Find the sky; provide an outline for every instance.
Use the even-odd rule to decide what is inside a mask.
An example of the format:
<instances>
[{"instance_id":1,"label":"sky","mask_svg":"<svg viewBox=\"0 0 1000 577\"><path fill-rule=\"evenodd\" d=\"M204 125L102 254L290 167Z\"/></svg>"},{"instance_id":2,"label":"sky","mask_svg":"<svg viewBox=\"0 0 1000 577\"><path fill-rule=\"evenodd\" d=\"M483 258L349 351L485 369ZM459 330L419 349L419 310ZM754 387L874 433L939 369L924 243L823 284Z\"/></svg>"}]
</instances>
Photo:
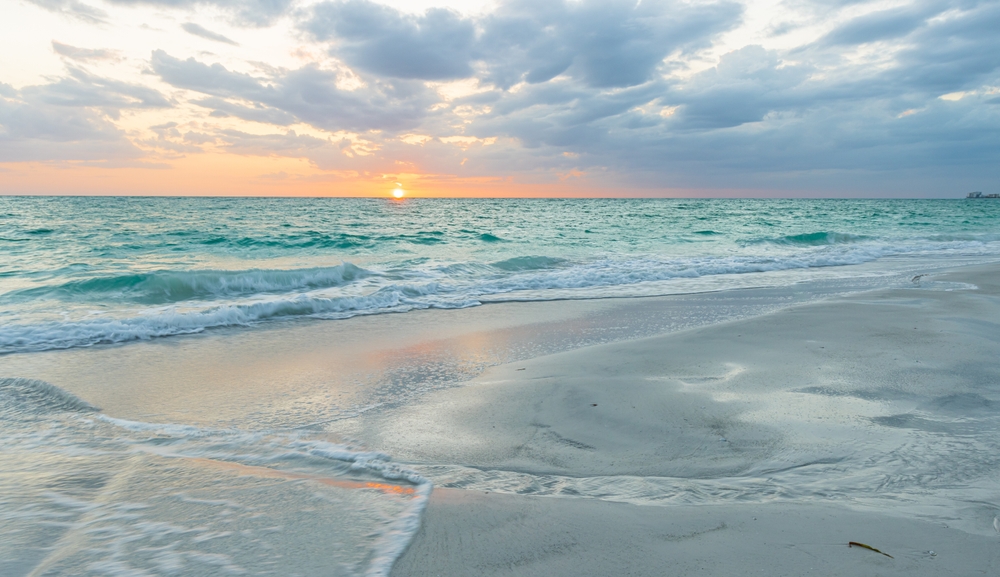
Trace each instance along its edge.
<instances>
[{"instance_id":1,"label":"sky","mask_svg":"<svg viewBox=\"0 0 1000 577\"><path fill-rule=\"evenodd\" d=\"M1000 0L905 1L825 0L494 0L0 0L0 194L100 194L386 196L400 188L408 196L959 197L970 191L1000 192Z\"/></svg>"}]
</instances>

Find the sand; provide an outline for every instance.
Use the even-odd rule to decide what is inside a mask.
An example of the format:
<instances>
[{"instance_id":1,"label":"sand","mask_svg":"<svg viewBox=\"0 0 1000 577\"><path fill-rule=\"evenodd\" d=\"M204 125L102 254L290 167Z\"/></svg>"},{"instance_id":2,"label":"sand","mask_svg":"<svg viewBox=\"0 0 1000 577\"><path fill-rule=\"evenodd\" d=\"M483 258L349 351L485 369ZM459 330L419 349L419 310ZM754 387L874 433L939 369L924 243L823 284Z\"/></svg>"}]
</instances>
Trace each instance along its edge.
<instances>
[{"instance_id":1,"label":"sand","mask_svg":"<svg viewBox=\"0 0 1000 577\"><path fill-rule=\"evenodd\" d=\"M0 374L45 379L103 408L113 418L238 427L300 426L385 452L431 479L436 486L418 532L392 575L992 575L1000 573L1000 535L993 526L1000 504L1000 265L963 268L918 279L906 288L811 300L799 287L658 298L542 303L507 303L457 311L427 311L334 322L292 323L141 343L0 358ZM850 540L866 543L895 557L846 546ZM684 329L707 319L715 324Z\"/></svg>"},{"instance_id":2,"label":"sand","mask_svg":"<svg viewBox=\"0 0 1000 577\"><path fill-rule=\"evenodd\" d=\"M859 512L832 506L792 504L657 507L623 504L590 499L549 498L439 489L432 499L421 530L407 552L394 568L393 575L422 576L456 575L591 576L703 575L720 576L766 575L770 576L915 575L995 575L1000 559L1000 548L995 537L969 534L937 523ZM893 558L847 544L851 540L873 545Z\"/></svg>"},{"instance_id":3,"label":"sand","mask_svg":"<svg viewBox=\"0 0 1000 577\"><path fill-rule=\"evenodd\" d=\"M862 294L786 309L769 315L635 341L595 346L493 368L463 388L434 392L415 403L354 420L352 433L370 446L427 469L438 484L421 529L392 575L889 575L996 574L1000 569L1000 536L991 523L1000 506L995 418L1000 401L1000 269L988 265L917 280L912 288ZM846 544L861 541L894 555L894 559Z\"/></svg>"}]
</instances>

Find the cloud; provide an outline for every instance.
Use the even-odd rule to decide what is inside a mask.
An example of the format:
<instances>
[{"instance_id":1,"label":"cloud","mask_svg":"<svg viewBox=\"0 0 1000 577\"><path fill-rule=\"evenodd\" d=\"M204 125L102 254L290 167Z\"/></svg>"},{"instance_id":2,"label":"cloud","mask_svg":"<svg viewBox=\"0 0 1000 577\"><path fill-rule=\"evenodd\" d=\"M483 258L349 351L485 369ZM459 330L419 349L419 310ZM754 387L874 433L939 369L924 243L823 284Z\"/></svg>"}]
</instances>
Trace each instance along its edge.
<instances>
[{"instance_id":1,"label":"cloud","mask_svg":"<svg viewBox=\"0 0 1000 577\"><path fill-rule=\"evenodd\" d=\"M81 69L70 67L69 75L49 84L22 88L21 94L32 101L68 108L93 108L98 109L107 116L117 119L122 109L165 108L172 106L171 102L155 89L111 79L94 76Z\"/></svg>"},{"instance_id":2,"label":"cloud","mask_svg":"<svg viewBox=\"0 0 1000 577\"><path fill-rule=\"evenodd\" d=\"M717 66L694 76L689 82L677 86L665 97L667 102L681 106L673 125L680 129L714 129L738 126L760 121L770 112L789 109L816 102L824 97L818 91L804 85L813 71L809 66L782 66L778 54L758 46L748 46L723 56Z\"/></svg>"},{"instance_id":3,"label":"cloud","mask_svg":"<svg viewBox=\"0 0 1000 577\"><path fill-rule=\"evenodd\" d=\"M123 109L151 109L172 107L172 103L155 89L97 76L75 67L69 67L68 75L46 84L29 86L16 90L6 85L0 87L0 156L6 161L93 161L111 164L140 159L143 154L112 121L119 118Z\"/></svg>"},{"instance_id":4,"label":"cloud","mask_svg":"<svg viewBox=\"0 0 1000 577\"><path fill-rule=\"evenodd\" d=\"M649 0L637 3L631 0L586 0L571 2L564 0L508 0L494 12L482 18L465 17L445 9L432 9L421 15L412 15L366 0L340 0L317 4L302 27L317 40L333 42L331 53L358 69L377 75L424 80L446 80L472 77L477 66L486 69L485 79L505 89L523 80L532 83L545 82L565 72L595 87L624 87L647 82L660 62L672 52L706 46L712 35L735 26L742 11L738 4L730 2L695 4Z\"/></svg>"},{"instance_id":5,"label":"cloud","mask_svg":"<svg viewBox=\"0 0 1000 577\"><path fill-rule=\"evenodd\" d=\"M928 18L941 11L940 7L936 10L930 6L911 5L874 12L851 20L830 32L819 43L830 45L854 45L895 39L907 35L924 24Z\"/></svg>"},{"instance_id":6,"label":"cloud","mask_svg":"<svg viewBox=\"0 0 1000 577\"><path fill-rule=\"evenodd\" d=\"M314 7L311 19L305 23L305 29L317 39L338 41L334 52L352 66L374 74L407 79L442 80L469 77L473 71L471 65L472 51L475 41L475 27L473 21L446 9L430 9L423 15L415 16L366 0L347 0L339 2L324 2Z\"/></svg>"},{"instance_id":7,"label":"cloud","mask_svg":"<svg viewBox=\"0 0 1000 577\"><path fill-rule=\"evenodd\" d=\"M665 57L677 51L688 51L707 46L714 36L737 25L743 10L739 4L728 2L690 4L685 2L605 0L584 0L573 2L562 0L543 0L536 2L513 0L504 3L482 23L484 32L476 55L488 69L487 78L501 87L507 87L522 81L533 83L544 82L564 73L591 86L602 88L632 86L648 81Z\"/></svg>"},{"instance_id":8,"label":"cloud","mask_svg":"<svg viewBox=\"0 0 1000 577\"><path fill-rule=\"evenodd\" d=\"M270 26L277 19L290 13L294 0L105 0L109 5L132 6L150 6L160 8L192 10L206 6L219 8L232 15L232 22L238 25L254 27ZM50 11L92 24L107 24L109 16L107 12L76 0L27 0L27 1Z\"/></svg>"},{"instance_id":9,"label":"cloud","mask_svg":"<svg viewBox=\"0 0 1000 577\"><path fill-rule=\"evenodd\" d=\"M91 24L102 24L107 21L108 15L105 11L83 3L76 0L27 0L27 1L50 11L61 14Z\"/></svg>"},{"instance_id":10,"label":"cloud","mask_svg":"<svg viewBox=\"0 0 1000 577\"><path fill-rule=\"evenodd\" d=\"M161 50L152 51L151 65L154 72L160 76L162 80L177 87L189 89L217 96L228 97L232 96L241 97L251 100L259 100L274 92L260 79L241 73L231 72L220 64L206 65L192 58L183 61L173 57Z\"/></svg>"},{"instance_id":11,"label":"cloud","mask_svg":"<svg viewBox=\"0 0 1000 577\"><path fill-rule=\"evenodd\" d=\"M53 40L52 43L53 50L60 55L70 59L80 61L103 60L121 60L121 54L118 50L102 49L93 49L81 48L63 44Z\"/></svg>"},{"instance_id":12,"label":"cloud","mask_svg":"<svg viewBox=\"0 0 1000 577\"><path fill-rule=\"evenodd\" d=\"M123 132L98 111L88 108L67 107L48 102L42 97L45 89L36 89L0 98L0 157L5 162L32 161L85 161L116 162L139 159L143 154L125 136Z\"/></svg>"},{"instance_id":13,"label":"cloud","mask_svg":"<svg viewBox=\"0 0 1000 577\"><path fill-rule=\"evenodd\" d=\"M441 9L413 15L364 0L323 1L307 12L301 28L359 75L363 86L355 90L338 89L342 76L314 65L253 77L221 67L154 53L153 68L168 83L210 95L195 102L219 116L226 115L282 126L303 122L328 130L385 131L374 139L379 150L349 166L407 163L443 172L478 170L485 174L582 170L642 182L714 180L717 186L733 186L733 179L834 171L922 170L955 162L964 155L986 156L998 118L987 98L953 105L935 100L945 91L969 90L998 80L993 47L994 5L970 3L961 8L934 2L875 12L849 21L804 48L777 51L751 45L724 55L715 67L686 77L670 74L741 22L742 7L732 3L507 0L487 15L467 16ZM302 137L285 135L251 145L233 145L233 150L268 150L307 157L323 167L344 167L344 157L328 146L278 146ZM470 79L476 93L448 101L428 90L426 82ZM874 42L896 43L876 68L848 57L852 49ZM483 140L500 138L506 144L454 152L444 141L453 136ZM417 145L393 141L405 131L429 135ZM959 125L967 133L960 143L946 135Z\"/></svg>"},{"instance_id":14,"label":"cloud","mask_svg":"<svg viewBox=\"0 0 1000 577\"><path fill-rule=\"evenodd\" d=\"M242 154L267 155L279 154L297 156L304 156L309 152L331 145L329 141L306 135L299 135L294 131L289 131L284 134L251 134L236 130L223 130L216 133L216 136L221 137L225 142L224 146L235 152Z\"/></svg>"},{"instance_id":15,"label":"cloud","mask_svg":"<svg viewBox=\"0 0 1000 577\"><path fill-rule=\"evenodd\" d=\"M164 8L170 8L193 9L202 6L210 6L220 8L232 14L234 24L257 27L270 25L278 18L288 13L293 0L107 0L110 4L133 6L143 5Z\"/></svg>"},{"instance_id":16,"label":"cloud","mask_svg":"<svg viewBox=\"0 0 1000 577\"><path fill-rule=\"evenodd\" d=\"M153 50L146 72L175 89L169 98L148 86L94 76L78 64L114 58L110 51L51 44L71 65L64 77L20 90L0 84L9 125L30 118L55 118L61 110L81 134L64 142L84 142L127 143L111 123L123 110L173 107L176 101L198 108L190 123L157 129L157 140L138 145L183 153L203 145L237 154L306 158L323 170L383 172L406 170L448 175L557 179L556 174L579 174L608 186L671 186L731 188L832 187L925 186L945 176L994 175L1000 163L1000 4L990 0L920 0L890 8L850 1L791 0L778 28L797 30L781 39L783 44L834 21L839 25L792 48L739 47L717 58L715 52L744 22L744 7L731 1L627 0L500 0L489 13L470 15L439 8L414 15L367 0L326 0L290 13L289 1L181 0L111 0L111 5L142 4L196 11L211 5L247 25L266 23L286 13L295 19L297 48L310 64L286 69L271 63L225 61L225 66L210 55L175 57L173 50ZM183 30L212 41L233 41L189 22ZM71 0L38 0L57 10L70 10ZM334 141L314 136L321 133L350 133L350 140ZM234 131L235 118L259 125Z\"/></svg>"},{"instance_id":17,"label":"cloud","mask_svg":"<svg viewBox=\"0 0 1000 577\"><path fill-rule=\"evenodd\" d=\"M225 100L221 98L210 97L191 101L193 104L212 109L211 116L221 118L232 116L253 122L265 123L280 126L285 126L293 124L297 121L296 117L290 113L257 103L253 106L247 106Z\"/></svg>"},{"instance_id":18,"label":"cloud","mask_svg":"<svg viewBox=\"0 0 1000 577\"><path fill-rule=\"evenodd\" d=\"M993 2L981 2L963 10L943 10L934 21L907 36L904 47L897 56L898 66L885 75L885 80L898 87L941 94L977 87L984 83L1000 83L998 76L1000 69L1000 35L995 31L1000 30L1000 4Z\"/></svg>"},{"instance_id":19,"label":"cloud","mask_svg":"<svg viewBox=\"0 0 1000 577\"><path fill-rule=\"evenodd\" d=\"M209 40L217 42L229 44L235 46L239 46L239 44L225 36L211 31L195 23L189 22L182 24L181 28L190 34Z\"/></svg>"},{"instance_id":20,"label":"cloud","mask_svg":"<svg viewBox=\"0 0 1000 577\"><path fill-rule=\"evenodd\" d=\"M151 65L154 72L171 85L224 99L234 99L253 103L253 109L238 103L222 104L217 100L200 101L223 113L250 119L260 119L260 115L270 115L287 125L290 115L296 119L326 130L400 130L415 127L438 97L423 84L401 81L374 81L366 87L355 90L344 90L338 87L339 74L310 65L296 70L280 71L275 75L260 78L231 71L219 64L208 65L191 58L182 61L158 49L152 53Z\"/></svg>"}]
</instances>

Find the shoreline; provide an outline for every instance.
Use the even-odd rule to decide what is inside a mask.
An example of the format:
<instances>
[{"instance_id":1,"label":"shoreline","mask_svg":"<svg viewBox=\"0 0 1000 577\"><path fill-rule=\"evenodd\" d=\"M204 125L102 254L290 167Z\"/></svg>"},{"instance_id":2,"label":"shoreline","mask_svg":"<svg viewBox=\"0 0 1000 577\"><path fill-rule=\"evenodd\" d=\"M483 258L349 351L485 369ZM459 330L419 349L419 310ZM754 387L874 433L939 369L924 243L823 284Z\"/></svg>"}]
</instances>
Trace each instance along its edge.
<instances>
[{"instance_id":1,"label":"shoreline","mask_svg":"<svg viewBox=\"0 0 1000 577\"><path fill-rule=\"evenodd\" d=\"M468 574L467 567L497 575L662 575L664 570L715 575L765 573L794 575L988 573L1000 566L992 520L1000 511L1000 461L993 458L1000 437L1000 370L995 359L1000 311L1000 264L954 268L908 287L838 294L779 288L748 289L659 297L507 303L450 311L428 311L208 334L125 345L0 357L0 374L47 380L118 418L209 426L301 428L392 455L393 461L435 484L419 530L397 563L392 575ZM321 412L323 407L387 398L354 414ZM867 543L904 560L892 565L872 552L846 548L847 540Z\"/></svg>"},{"instance_id":2,"label":"shoreline","mask_svg":"<svg viewBox=\"0 0 1000 577\"><path fill-rule=\"evenodd\" d=\"M994 518L1000 511L995 425L1000 417L1000 365L995 359L1000 311L1000 266L954 268L931 280L975 284L977 290L889 289L794 306L761 316L627 342L599 345L494 368L461 388L431 393L413 405L361 418L354 434L420 471L424 466L436 484L423 524L392 575L462 574L471 568L483 575L660 575L665 570L707 575L988 574L1000 567ZM614 483L593 484L593 478L617 478L626 485L629 476L662 478L688 490L691 498L656 504L655 495L607 494ZM845 545L856 540L895 554L892 559ZM440 462L457 463L478 475L433 467ZM745 491L729 486L736 480L746 481ZM774 493L753 496L767 485ZM746 516L757 517L750 532Z\"/></svg>"},{"instance_id":3,"label":"shoreline","mask_svg":"<svg viewBox=\"0 0 1000 577\"><path fill-rule=\"evenodd\" d=\"M353 416L359 411L397 400L400 388L413 392L460 386L489 367L603 343L627 341L771 312L803 301L827 298L846 289L842 285L820 281L789 286L741 288L671 295L531 301L491 302L463 309L427 309L398 314L363 315L341 320L317 320L268 323L248 329L228 327L194 334L94 346L0 355L0 376L40 379L58 385L120 418L177 422L199 425L257 427L247 414L247 404L263 405L261 411L281 412L263 426L302 427ZM319 397L337 410L320 414L297 414L294 398ZM872 290L848 281L850 291ZM197 410L210 405L211 411Z\"/></svg>"}]
</instances>

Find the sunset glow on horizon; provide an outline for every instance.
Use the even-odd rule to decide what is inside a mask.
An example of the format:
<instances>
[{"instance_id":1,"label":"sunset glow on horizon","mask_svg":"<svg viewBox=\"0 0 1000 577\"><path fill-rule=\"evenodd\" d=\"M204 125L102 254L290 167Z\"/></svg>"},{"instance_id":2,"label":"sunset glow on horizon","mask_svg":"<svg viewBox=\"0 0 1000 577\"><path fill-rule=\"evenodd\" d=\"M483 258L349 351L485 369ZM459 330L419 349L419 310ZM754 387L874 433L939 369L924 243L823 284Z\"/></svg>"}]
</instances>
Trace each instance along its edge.
<instances>
[{"instance_id":1,"label":"sunset glow on horizon","mask_svg":"<svg viewBox=\"0 0 1000 577\"><path fill-rule=\"evenodd\" d=\"M0 38L0 194L367 196L448 197L948 196L986 188L1000 179L1000 43L990 23L1000 23L997 3L931 4L872 1L833 6L818 0L676 1L573 0L470 2L335 0L125 0L7 0Z\"/></svg>"}]
</instances>

